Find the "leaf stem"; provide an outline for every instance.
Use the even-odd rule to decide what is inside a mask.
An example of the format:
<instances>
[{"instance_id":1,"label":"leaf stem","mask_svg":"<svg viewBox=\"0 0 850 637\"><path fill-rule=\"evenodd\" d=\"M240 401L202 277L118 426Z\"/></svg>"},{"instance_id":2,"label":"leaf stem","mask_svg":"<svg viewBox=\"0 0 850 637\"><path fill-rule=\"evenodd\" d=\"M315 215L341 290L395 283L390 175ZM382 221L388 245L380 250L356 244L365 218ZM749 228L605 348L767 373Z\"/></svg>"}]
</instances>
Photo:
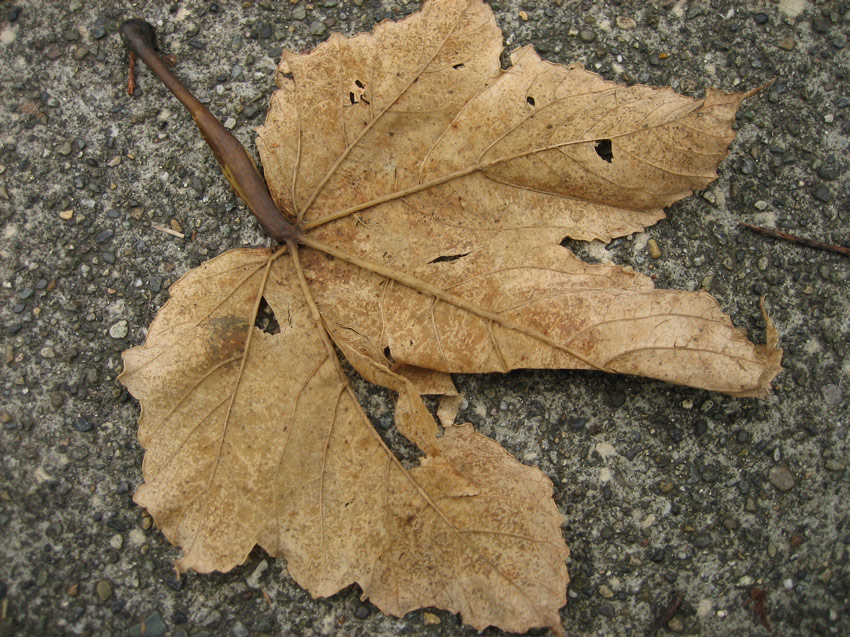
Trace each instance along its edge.
<instances>
[{"instance_id":1,"label":"leaf stem","mask_svg":"<svg viewBox=\"0 0 850 637\"><path fill-rule=\"evenodd\" d=\"M210 147L226 178L238 195L244 200L267 234L279 243L298 238L300 232L274 202L254 163L241 144L216 118L177 78L158 55L155 28L142 19L131 19L120 25L119 32L125 44L137 58L141 59L189 111L202 135Z\"/></svg>"}]
</instances>

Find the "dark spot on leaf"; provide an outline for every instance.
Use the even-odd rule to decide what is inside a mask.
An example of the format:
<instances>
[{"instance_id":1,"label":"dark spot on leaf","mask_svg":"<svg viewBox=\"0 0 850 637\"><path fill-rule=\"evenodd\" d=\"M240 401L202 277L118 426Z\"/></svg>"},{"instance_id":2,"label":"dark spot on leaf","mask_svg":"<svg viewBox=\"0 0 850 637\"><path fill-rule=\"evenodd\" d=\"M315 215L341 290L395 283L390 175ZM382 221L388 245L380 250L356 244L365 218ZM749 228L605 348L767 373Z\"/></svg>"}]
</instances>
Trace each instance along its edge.
<instances>
[{"instance_id":1,"label":"dark spot on leaf","mask_svg":"<svg viewBox=\"0 0 850 637\"><path fill-rule=\"evenodd\" d=\"M453 64L453 69L461 69L465 68L465 65L463 63Z\"/></svg>"},{"instance_id":2,"label":"dark spot on leaf","mask_svg":"<svg viewBox=\"0 0 850 637\"><path fill-rule=\"evenodd\" d=\"M598 141L597 141L594 148L598 156L607 162L611 163L613 159L612 144L611 139L603 139Z\"/></svg>"},{"instance_id":3,"label":"dark spot on leaf","mask_svg":"<svg viewBox=\"0 0 850 637\"><path fill-rule=\"evenodd\" d=\"M386 359L390 364L394 364L395 362L392 356L391 349L389 346L386 346L383 351L383 353Z\"/></svg>"},{"instance_id":4,"label":"dark spot on leaf","mask_svg":"<svg viewBox=\"0 0 850 637\"><path fill-rule=\"evenodd\" d=\"M223 316L209 319L208 325L211 331L209 341L213 348L212 360L219 361L235 356L243 354L248 332L248 326L241 317Z\"/></svg>"},{"instance_id":5,"label":"dark spot on leaf","mask_svg":"<svg viewBox=\"0 0 850 637\"><path fill-rule=\"evenodd\" d=\"M355 81L355 85L359 88L361 89L365 88L365 86L361 81L356 79Z\"/></svg>"},{"instance_id":6,"label":"dark spot on leaf","mask_svg":"<svg viewBox=\"0 0 850 637\"><path fill-rule=\"evenodd\" d=\"M535 106L535 101L533 97L529 96L527 96L526 100L529 105L534 106Z\"/></svg>"},{"instance_id":7,"label":"dark spot on leaf","mask_svg":"<svg viewBox=\"0 0 850 637\"><path fill-rule=\"evenodd\" d=\"M350 102L352 105L356 103L356 101L355 96L353 92L349 92L349 98Z\"/></svg>"}]
</instances>

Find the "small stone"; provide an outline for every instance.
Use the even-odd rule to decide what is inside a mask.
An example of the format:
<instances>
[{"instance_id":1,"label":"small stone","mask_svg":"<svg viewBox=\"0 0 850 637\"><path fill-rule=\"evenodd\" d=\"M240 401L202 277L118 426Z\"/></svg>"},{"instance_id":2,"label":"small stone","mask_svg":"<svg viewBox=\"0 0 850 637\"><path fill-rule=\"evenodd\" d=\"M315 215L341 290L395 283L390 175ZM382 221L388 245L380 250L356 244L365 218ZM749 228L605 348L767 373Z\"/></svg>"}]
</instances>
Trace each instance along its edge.
<instances>
[{"instance_id":1,"label":"small stone","mask_svg":"<svg viewBox=\"0 0 850 637\"><path fill-rule=\"evenodd\" d=\"M767 209L769 204L766 201L762 200L758 200L753 204L755 209L760 210L758 211L763 211Z\"/></svg>"},{"instance_id":2,"label":"small stone","mask_svg":"<svg viewBox=\"0 0 850 637\"><path fill-rule=\"evenodd\" d=\"M753 577L748 575L743 576L737 581L736 586L739 588L747 588L753 585L754 581L755 581Z\"/></svg>"},{"instance_id":3,"label":"small stone","mask_svg":"<svg viewBox=\"0 0 850 637\"><path fill-rule=\"evenodd\" d=\"M249 637L250 632L241 622L237 621L233 626L231 632L234 637Z\"/></svg>"},{"instance_id":4,"label":"small stone","mask_svg":"<svg viewBox=\"0 0 850 637\"><path fill-rule=\"evenodd\" d=\"M813 190L813 196L820 201L826 203L830 202L832 198L832 194L828 187L824 184L820 184Z\"/></svg>"},{"instance_id":5,"label":"small stone","mask_svg":"<svg viewBox=\"0 0 850 637\"><path fill-rule=\"evenodd\" d=\"M626 396L624 392L616 391L610 391L607 397L607 401L610 407L616 409L623 406L626 400Z\"/></svg>"},{"instance_id":6,"label":"small stone","mask_svg":"<svg viewBox=\"0 0 850 637\"><path fill-rule=\"evenodd\" d=\"M41 349L39 353L42 358L47 359L52 359L56 357L55 351L50 347L48 346Z\"/></svg>"},{"instance_id":7,"label":"small stone","mask_svg":"<svg viewBox=\"0 0 850 637\"><path fill-rule=\"evenodd\" d=\"M124 542L123 537L121 534L116 533L110 538L109 543L110 547L116 550L121 550Z\"/></svg>"},{"instance_id":8,"label":"small stone","mask_svg":"<svg viewBox=\"0 0 850 637\"><path fill-rule=\"evenodd\" d=\"M79 417L75 422L73 426L79 432L83 433L91 431L95 426L83 417Z\"/></svg>"},{"instance_id":9,"label":"small stone","mask_svg":"<svg viewBox=\"0 0 850 637\"><path fill-rule=\"evenodd\" d=\"M262 560L250 575L245 579L248 586L255 589L259 589L261 587L260 580L263 574L268 568L268 560Z\"/></svg>"},{"instance_id":10,"label":"small stone","mask_svg":"<svg viewBox=\"0 0 850 637\"><path fill-rule=\"evenodd\" d=\"M112 239L114 235L114 231L111 229L105 229L97 234L95 237L96 242L101 243L105 243Z\"/></svg>"},{"instance_id":11,"label":"small stone","mask_svg":"<svg viewBox=\"0 0 850 637\"><path fill-rule=\"evenodd\" d=\"M311 23L309 29L310 35L317 36L322 36L326 31L326 27L324 23L320 21L316 20Z\"/></svg>"},{"instance_id":12,"label":"small stone","mask_svg":"<svg viewBox=\"0 0 850 637\"><path fill-rule=\"evenodd\" d=\"M710 547L712 542L710 535L707 533L702 532L695 535L693 540L694 544L697 548L704 549Z\"/></svg>"},{"instance_id":13,"label":"small stone","mask_svg":"<svg viewBox=\"0 0 850 637\"><path fill-rule=\"evenodd\" d=\"M121 320L112 325L109 329L109 334L111 338L118 339L122 339L128 336L128 324L127 320Z\"/></svg>"},{"instance_id":14,"label":"small stone","mask_svg":"<svg viewBox=\"0 0 850 637\"><path fill-rule=\"evenodd\" d=\"M231 116L226 119L224 123L224 127L229 130L231 130L235 127L237 122L236 119Z\"/></svg>"},{"instance_id":15,"label":"small stone","mask_svg":"<svg viewBox=\"0 0 850 637\"><path fill-rule=\"evenodd\" d=\"M812 19L812 26L813 30L817 33L824 34L829 32L830 28L830 23L824 18L819 16Z\"/></svg>"},{"instance_id":16,"label":"small stone","mask_svg":"<svg viewBox=\"0 0 850 637\"><path fill-rule=\"evenodd\" d=\"M838 173L834 167L823 165L817 169L817 173L819 177L825 181L834 181L838 177Z\"/></svg>"},{"instance_id":17,"label":"small stone","mask_svg":"<svg viewBox=\"0 0 850 637\"><path fill-rule=\"evenodd\" d=\"M611 619L615 616L616 612L614 607L612 603L603 604L599 611L601 615L607 618L607 619Z\"/></svg>"},{"instance_id":18,"label":"small stone","mask_svg":"<svg viewBox=\"0 0 850 637\"><path fill-rule=\"evenodd\" d=\"M205 49L205 44L199 40L195 39L190 39L188 42L189 46L190 46L198 50L202 50Z\"/></svg>"},{"instance_id":19,"label":"small stone","mask_svg":"<svg viewBox=\"0 0 850 637\"><path fill-rule=\"evenodd\" d=\"M523 10L522 9L519 13L519 18L523 21L528 21L529 17L527 12Z\"/></svg>"},{"instance_id":20,"label":"small stone","mask_svg":"<svg viewBox=\"0 0 850 637\"><path fill-rule=\"evenodd\" d=\"M423 623L426 625L439 625L441 622L440 618L436 614L426 611L423 614Z\"/></svg>"},{"instance_id":21,"label":"small stone","mask_svg":"<svg viewBox=\"0 0 850 637\"><path fill-rule=\"evenodd\" d=\"M795 47L795 40L792 38L782 38L777 41L777 46L782 49L788 51L792 51Z\"/></svg>"},{"instance_id":22,"label":"small stone","mask_svg":"<svg viewBox=\"0 0 850 637\"><path fill-rule=\"evenodd\" d=\"M818 576L818 579L825 584L829 582L832 577L832 573L831 569L827 568Z\"/></svg>"},{"instance_id":23,"label":"small stone","mask_svg":"<svg viewBox=\"0 0 850 637\"><path fill-rule=\"evenodd\" d=\"M594 31L590 29L583 29L579 32L579 36L581 40L588 43L592 42L596 39L596 35Z\"/></svg>"},{"instance_id":24,"label":"small stone","mask_svg":"<svg viewBox=\"0 0 850 637\"><path fill-rule=\"evenodd\" d=\"M650 256L654 259L659 259L662 255L661 250L656 240L654 239L649 239L647 244L648 246Z\"/></svg>"},{"instance_id":25,"label":"small stone","mask_svg":"<svg viewBox=\"0 0 850 637\"><path fill-rule=\"evenodd\" d=\"M598 592L600 596L606 599L610 599L614 597L614 594L610 587L605 584L603 584L598 587Z\"/></svg>"},{"instance_id":26,"label":"small stone","mask_svg":"<svg viewBox=\"0 0 850 637\"><path fill-rule=\"evenodd\" d=\"M177 220L172 218L169 223L172 230L176 232L181 233L183 232L182 226L180 224Z\"/></svg>"},{"instance_id":27,"label":"small stone","mask_svg":"<svg viewBox=\"0 0 850 637\"><path fill-rule=\"evenodd\" d=\"M129 637L160 637L166 633L168 629L163 621L159 611L153 611L140 622L132 626L128 632Z\"/></svg>"},{"instance_id":28,"label":"small stone","mask_svg":"<svg viewBox=\"0 0 850 637\"><path fill-rule=\"evenodd\" d=\"M363 620L368 618L371 613L369 607L363 604L359 604L355 609L354 614L357 619Z\"/></svg>"},{"instance_id":29,"label":"small stone","mask_svg":"<svg viewBox=\"0 0 850 637\"><path fill-rule=\"evenodd\" d=\"M293 19L298 20L304 20L306 16L306 9L304 5L298 5L293 11L292 15Z\"/></svg>"},{"instance_id":30,"label":"small stone","mask_svg":"<svg viewBox=\"0 0 850 637\"><path fill-rule=\"evenodd\" d=\"M825 465L826 470L834 472L841 472L845 470L845 465L833 458L826 460Z\"/></svg>"},{"instance_id":31,"label":"small stone","mask_svg":"<svg viewBox=\"0 0 850 637\"><path fill-rule=\"evenodd\" d=\"M730 516L725 516L722 521L723 526L730 531L735 531L738 527L738 521L734 517Z\"/></svg>"},{"instance_id":32,"label":"small stone","mask_svg":"<svg viewBox=\"0 0 850 637\"><path fill-rule=\"evenodd\" d=\"M681 619L677 617L673 617L667 622L667 626L672 632L679 633L684 631L685 627Z\"/></svg>"},{"instance_id":33,"label":"small stone","mask_svg":"<svg viewBox=\"0 0 850 637\"><path fill-rule=\"evenodd\" d=\"M611 443L607 442L599 442L595 447L596 452L604 459L617 454L615 447Z\"/></svg>"},{"instance_id":34,"label":"small stone","mask_svg":"<svg viewBox=\"0 0 850 637\"><path fill-rule=\"evenodd\" d=\"M788 468L783 465L774 465L769 472L769 480L776 488L783 492L788 491L795 486L795 480Z\"/></svg>"},{"instance_id":35,"label":"small stone","mask_svg":"<svg viewBox=\"0 0 850 637\"><path fill-rule=\"evenodd\" d=\"M624 16L616 16L616 26L621 29L630 30L636 28L637 24L633 18Z\"/></svg>"},{"instance_id":36,"label":"small stone","mask_svg":"<svg viewBox=\"0 0 850 637\"><path fill-rule=\"evenodd\" d=\"M108 601L111 597L113 593L113 588L111 582L107 580L101 580L97 582L95 588L95 592L97 597L100 602L104 602Z\"/></svg>"},{"instance_id":37,"label":"small stone","mask_svg":"<svg viewBox=\"0 0 850 637\"><path fill-rule=\"evenodd\" d=\"M68 156L73 151L72 146L70 142L66 141L57 148L58 153L63 156Z\"/></svg>"},{"instance_id":38,"label":"small stone","mask_svg":"<svg viewBox=\"0 0 850 637\"><path fill-rule=\"evenodd\" d=\"M659 491L664 494L670 493L672 491L674 486L672 482L668 481L660 481L658 484Z\"/></svg>"}]
</instances>

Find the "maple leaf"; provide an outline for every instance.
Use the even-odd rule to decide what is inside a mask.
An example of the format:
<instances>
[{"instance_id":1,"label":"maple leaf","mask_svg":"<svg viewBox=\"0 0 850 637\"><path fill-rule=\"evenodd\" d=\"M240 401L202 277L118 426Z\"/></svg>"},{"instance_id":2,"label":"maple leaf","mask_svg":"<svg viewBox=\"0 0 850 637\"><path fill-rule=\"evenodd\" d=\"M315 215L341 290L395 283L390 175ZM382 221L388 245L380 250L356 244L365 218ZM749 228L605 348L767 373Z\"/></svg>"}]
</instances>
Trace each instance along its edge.
<instances>
[{"instance_id":1,"label":"maple leaf","mask_svg":"<svg viewBox=\"0 0 850 637\"><path fill-rule=\"evenodd\" d=\"M558 609L566 602L567 551L549 480L467 426L450 424L457 402L449 372L505 372L519 368L585 368L641 375L741 396L764 396L780 367L776 333L768 319L768 345L753 346L707 294L654 289L649 278L622 267L584 264L558 243L565 237L606 240L640 230L664 217L663 208L710 182L734 135L730 128L743 95L710 90L704 99L690 99L666 89L618 86L580 68L545 63L528 47L513 53L511 69L500 70L501 37L489 8L479 0L430 0L419 13L352 38L335 35L308 55L284 53L269 114L257 141L274 204L257 204L272 210L284 247L232 250L191 271L171 287L171 298L154 319L144 345L125 351L122 381L143 406L138 437L145 448L144 482L135 495L172 542L184 549L178 570L225 571L243 562L255 544L286 559L291 576L315 596L328 596L355 582L378 608L395 616L429 605L461 613L466 624L521 632L538 625L561 631ZM396 427L425 454L417 467L402 466L371 425L351 390L339 353L367 380L397 391ZM232 169L217 146L228 179L249 202L258 179L253 171ZM455 397L444 409L442 431L421 401L426 392ZM254 326L264 300L280 324L273 335ZM202 127L204 108L184 100Z\"/></svg>"}]
</instances>

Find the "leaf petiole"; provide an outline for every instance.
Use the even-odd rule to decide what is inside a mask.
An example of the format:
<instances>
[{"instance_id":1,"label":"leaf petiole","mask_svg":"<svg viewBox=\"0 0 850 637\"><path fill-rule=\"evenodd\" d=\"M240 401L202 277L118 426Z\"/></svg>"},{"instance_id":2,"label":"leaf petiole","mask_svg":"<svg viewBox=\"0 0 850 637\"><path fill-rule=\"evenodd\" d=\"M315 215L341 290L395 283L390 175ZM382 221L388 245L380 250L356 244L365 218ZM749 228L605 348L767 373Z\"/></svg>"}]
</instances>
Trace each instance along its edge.
<instances>
[{"instance_id":1,"label":"leaf petiole","mask_svg":"<svg viewBox=\"0 0 850 637\"><path fill-rule=\"evenodd\" d=\"M140 19L132 19L124 22L119 29L123 42L137 58L143 61L188 110L221 167L225 177L239 196L244 200L267 234L281 244L298 239L300 232L287 217L286 211L281 211L273 201L264 181L258 172L254 163L241 144L218 120L176 77L156 52L158 48L155 29L150 23Z\"/></svg>"}]
</instances>

